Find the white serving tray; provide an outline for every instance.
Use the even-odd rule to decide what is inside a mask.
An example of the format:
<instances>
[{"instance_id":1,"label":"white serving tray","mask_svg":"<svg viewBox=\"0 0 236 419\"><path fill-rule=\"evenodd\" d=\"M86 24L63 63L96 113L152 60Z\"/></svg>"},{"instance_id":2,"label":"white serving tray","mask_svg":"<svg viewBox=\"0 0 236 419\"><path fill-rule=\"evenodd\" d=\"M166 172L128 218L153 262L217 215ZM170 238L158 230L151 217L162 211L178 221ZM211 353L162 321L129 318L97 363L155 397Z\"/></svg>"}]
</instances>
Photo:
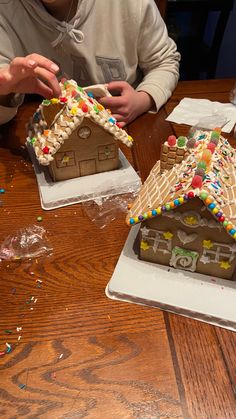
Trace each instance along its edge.
<instances>
[{"instance_id":1,"label":"white serving tray","mask_svg":"<svg viewBox=\"0 0 236 419\"><path fill-rule=\"evenodd\" d=\"M132 227L115 269L113 274L106 288L106 294L109 298L124 301L136 303L155 307L199 320L208 323L236 331L236 281L231 281L167 267L139 260L133 249L134 242L138 232L139 226Z\"/></svg>"},{"instance_id":2,"label":"white serving tray","mask_svg":"<svg viewBox=\"0 0 236 419\"><path fill-rule=\"evenodd\" d=\"M53 182L46 168L38 163L31 145L27 144L27 148L34 168L37 180L42 209L49 210L77 203L127 193L137 193L141 186L141 180L137 173L121 151L119 149L120 168L111 172L106 172L57 182Z\"/></svg>"}]
</instances>

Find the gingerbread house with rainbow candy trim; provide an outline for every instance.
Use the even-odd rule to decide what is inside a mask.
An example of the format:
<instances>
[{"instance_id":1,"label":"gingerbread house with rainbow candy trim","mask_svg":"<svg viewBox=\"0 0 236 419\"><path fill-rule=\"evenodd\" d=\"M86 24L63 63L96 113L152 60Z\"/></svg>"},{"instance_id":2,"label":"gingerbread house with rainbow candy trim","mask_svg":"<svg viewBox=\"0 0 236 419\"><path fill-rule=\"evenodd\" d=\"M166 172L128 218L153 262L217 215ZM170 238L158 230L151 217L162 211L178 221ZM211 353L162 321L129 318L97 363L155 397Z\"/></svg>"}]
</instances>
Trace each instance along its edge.
<instances>
[{"instance_id":1,"label":"gingerbread house with rainbow candy trim","mask_svg":"<svg viewBox=\"0 0 236 419\"><path fill-rule=\"evenodd\" d=\"M43 100L33 116L28 126L28 131L27 142L32 146L39 164L43 166L47 166L52 179L55 181L65 180L82 176L118 169L120 165L119 156L119 140L131 148L133 139L118 123L109 110L105 109L96 99L92 92L103 88L103 93L110 95L104 85L96 85L91 87L91 92L79 87L74 80L67 80L61 83L61 97L48 100Z\"/></svg>"},{"instance_id":2,"label":"gingerbread house with rainbow candy trim","mask_svg":"<svg viewBox=\"0 0 236 419\"><path fill-rule=\"evenodd\" d=\"M126 221L129 227L140 223L139 232L136 239L139 251L139 259L183 270L219 277L230 280L236 280L236 152L221 134L219 129L212 131L196 131L190 136L177 138L170 136L163 146L161 158L154 166L135 200L129 210Z\"/></svg>"}]
</instances>

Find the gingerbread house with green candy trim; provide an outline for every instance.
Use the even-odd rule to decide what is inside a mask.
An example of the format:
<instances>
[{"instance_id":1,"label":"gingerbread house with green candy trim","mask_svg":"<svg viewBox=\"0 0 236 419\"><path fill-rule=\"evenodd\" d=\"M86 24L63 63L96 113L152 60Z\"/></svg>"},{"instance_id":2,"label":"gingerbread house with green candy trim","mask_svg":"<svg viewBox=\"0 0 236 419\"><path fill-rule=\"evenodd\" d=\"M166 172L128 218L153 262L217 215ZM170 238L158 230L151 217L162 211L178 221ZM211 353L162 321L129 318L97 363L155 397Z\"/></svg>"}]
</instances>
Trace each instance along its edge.
<instances>
[{"instance_id":1,"label":"gingerbread house with green candy trim","mask_svg":"<svg viewBox=\"0 0 236 419\"><path fill-rule=\"evenodd\" d=\"M133 140L124 129L122 129L109 110L105 109L96 99L92 91L87 93L86 90L78 86L74 80L68 80L61 84L62 95L58 98L54 98L50 100L44 100L34 114L28 126L28 135L27 140L32 146L39 164L44 166L48 166L49 172L54 181L58 181L118 169L120 164L119 157L119 140L130 148ZM92 89L96 91L100 85L95 85Z\"/></svg>"},{"instance_id":2,"label":"gingerbread house with green candy trim","mask_svg":"<svg viewBox=\"0 0 236 419\"><path fill-rule=\"evenodd\" d=\"M143 260L184 270L232 280L236 280L236 229L235 225L236 215L236 153L227 140L221 136L220 130L210 131L196 131L190 138L182 137L176 140L172 135L165 144L165 161L167 156L166 147L176 154L182 147L182 162L176 164L169 170L161 169L161 160L155 164L128 213L126 222L130 226L141 223L137 239L139 250L139 258Z\"/></svg>"}]
</instances>

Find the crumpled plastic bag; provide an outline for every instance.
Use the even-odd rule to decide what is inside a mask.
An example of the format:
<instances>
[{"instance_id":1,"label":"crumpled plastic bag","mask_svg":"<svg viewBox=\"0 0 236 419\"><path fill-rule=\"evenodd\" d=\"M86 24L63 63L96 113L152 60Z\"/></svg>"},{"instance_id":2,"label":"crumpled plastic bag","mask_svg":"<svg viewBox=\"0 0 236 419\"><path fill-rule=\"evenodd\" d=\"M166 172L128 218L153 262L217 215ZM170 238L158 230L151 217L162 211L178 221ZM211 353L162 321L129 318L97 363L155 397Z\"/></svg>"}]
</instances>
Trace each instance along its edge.
<instances>
[{"instance_id":1,"label":"crumpled plastic bag","mask_svg":"<svg viewBox=\"0 0 236 419\"><path fill-rule=\"evenodd\" d=\"M128 194L123 194L115 196L112 196L84 202L83 207L86 213L91 220L98 228L102 229L116 219L122 213L127 213L129 204L132 203L137 195L137 193L126 193ZM124 225L125 223L125 215L124 217Z\"/></svg>"},{"instance_id":2,"label":"crumpled plastic bag","mask_svg":"<svg viewBox=\"0 0 236 419\"><path fill-rule=\"evenodd\" d=\"M28 227L18 230L15 234L7 236L0 246L0 259L5 260L29 259L51 254L53 249L49 244L46 237L46 231L42 226L33 225Z\"/></svg>"}]
</instances>

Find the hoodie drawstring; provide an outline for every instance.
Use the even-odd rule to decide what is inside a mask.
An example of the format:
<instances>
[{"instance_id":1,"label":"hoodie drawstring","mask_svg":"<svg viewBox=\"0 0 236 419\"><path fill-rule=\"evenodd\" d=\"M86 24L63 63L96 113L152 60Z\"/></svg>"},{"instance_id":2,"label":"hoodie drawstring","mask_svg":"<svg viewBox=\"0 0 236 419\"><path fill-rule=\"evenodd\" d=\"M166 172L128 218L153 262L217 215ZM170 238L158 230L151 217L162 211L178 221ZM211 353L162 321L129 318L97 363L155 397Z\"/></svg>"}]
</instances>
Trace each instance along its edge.
<instances>
[{"instance_id":1,"label":"hoodie drawstring","mask_svg":"<svg viewBox=\"0 0 236 419\"><path fill-rule=\"evenodd\" d=\"M55 28L60 32L57 38L52 42L51 43L52 47L56 47L68 34L76 43L82 43L84 39L84 34L81 30L77 29L76 30L76 25L78 22L77 18L73 24L73 26L71 23L65 22L64 21L59 24L57 24Z\"/></svg>"}]
</instances>

